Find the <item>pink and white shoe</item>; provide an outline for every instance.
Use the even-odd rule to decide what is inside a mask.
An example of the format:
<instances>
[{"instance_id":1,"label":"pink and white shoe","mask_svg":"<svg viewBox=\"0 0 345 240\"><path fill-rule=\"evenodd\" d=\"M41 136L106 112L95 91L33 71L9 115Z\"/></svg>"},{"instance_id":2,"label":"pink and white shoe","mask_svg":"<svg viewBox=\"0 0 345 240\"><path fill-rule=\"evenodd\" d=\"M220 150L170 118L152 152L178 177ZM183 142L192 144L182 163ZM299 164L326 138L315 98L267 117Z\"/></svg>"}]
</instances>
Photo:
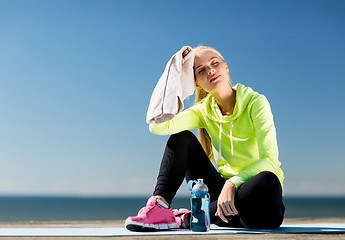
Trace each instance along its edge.
<instances>
[{"instance_id":1,"label":"pink and white shoe","mask_svg":"<svg viewBox=\"0 0 345 240\"><path fill-rule=\"evenodd\" d=\"M175 209L174 208L173 213L175 217L176 222L177 222L180 229L189 229L189 224L191 213L191 211L187 209L182 208L180 209Z\"/></svg>"},{"instance_id":2,"label":"pink and white shoe","mask_svg":"<svg viewBox=\"0 0 345 240\"><path fill-rule=\"evenodd\" d=\"M128 217L125 222L125 226L128 230L135 231L149 231L162 230L175 229L179 228L179 226L175 219L175 217L171 208L166 208L159 204L157 197L152 196L148 200L146 207L142 208L139 212L137 216L133 217Z\"/></svg>"}]
</instances>

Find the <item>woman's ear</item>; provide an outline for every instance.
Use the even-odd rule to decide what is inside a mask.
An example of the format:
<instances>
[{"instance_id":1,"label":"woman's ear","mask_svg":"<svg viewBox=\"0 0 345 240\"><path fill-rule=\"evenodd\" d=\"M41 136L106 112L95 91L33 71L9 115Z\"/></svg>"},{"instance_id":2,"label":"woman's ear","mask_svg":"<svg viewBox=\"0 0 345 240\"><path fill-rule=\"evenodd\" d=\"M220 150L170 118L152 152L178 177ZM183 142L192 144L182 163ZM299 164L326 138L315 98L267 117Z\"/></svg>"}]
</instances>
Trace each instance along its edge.
<instances>
[{"instance_id":1,"label":"woman's ear","mask_svg":"<svg viewBox=\"0 0 345 240\"><path fill-rule=\"evenodd\" d=\"M225 61L227 71L229 72L229 68L226 62Z\"/></svg>"}]
</instances>

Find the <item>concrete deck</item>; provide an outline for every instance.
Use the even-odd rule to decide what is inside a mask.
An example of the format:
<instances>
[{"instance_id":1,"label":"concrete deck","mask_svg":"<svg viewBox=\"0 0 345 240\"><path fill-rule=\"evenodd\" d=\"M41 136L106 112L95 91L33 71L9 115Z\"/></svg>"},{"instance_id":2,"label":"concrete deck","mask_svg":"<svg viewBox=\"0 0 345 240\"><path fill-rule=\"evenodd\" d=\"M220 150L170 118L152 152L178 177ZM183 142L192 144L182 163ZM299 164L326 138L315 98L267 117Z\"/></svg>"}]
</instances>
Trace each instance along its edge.
<instances>
[{"instance_id":1,"label":"concrete deck","mask_svg":"<svg viewBox=\"0 0 345 240\"><path fill-rule=\"evenodd\" d=\"M271 233L269 234L250 234L204 235L195 235L151 236L136 236L114 237L0 237L0 240L5 240L7 239L12 240L16 239L25 240L33 239L44 240L95 240L108 239L135 240L143 239L150 240L165 240L176 239L187 240L202 239L206 240L213 239L262 239L269 240L274 239L285 240L283 239L301 240L316 239L314 240L345 239L345 233L340 234L336 233L308 234L281 234ZM115 227L124 227L124 221L113 220L115 221L68 221L34 222L0 222L0 228L74 228L92 228ZM345 218L291 218L289 219L285 219L283 224L302 224L325 223L345 223Z\"/></svg>"}]
</instances>

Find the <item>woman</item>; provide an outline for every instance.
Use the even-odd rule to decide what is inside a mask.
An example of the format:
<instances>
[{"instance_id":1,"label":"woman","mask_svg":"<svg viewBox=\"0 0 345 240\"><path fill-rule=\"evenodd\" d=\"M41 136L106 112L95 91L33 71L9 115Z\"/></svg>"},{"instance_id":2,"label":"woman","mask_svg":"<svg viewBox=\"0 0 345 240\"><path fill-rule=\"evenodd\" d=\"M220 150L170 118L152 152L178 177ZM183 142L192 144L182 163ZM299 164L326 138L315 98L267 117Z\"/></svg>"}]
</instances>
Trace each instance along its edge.
<instances>
[{"instance_id":1,"label":"woman","mask_svg":"<svg viewBox=\"0 0 345 240\"><path fill-rule=\"evenodd\" d=\"M231 87L228 66L221 54L213 48L202 46L195 48L194 71L196 89L196 101L195 105L175 116L172 120L158 124L151 124L149 128L152 133L160 135L170 135L163 157L154 193L148 201L147 206L142 209L136 217L129 217L125 223L127 228L133 231L189 227L190 211L172 211L169 206L184 178L188 181L202 178L209 189L210 197L210 222L222 226L269 229L281 226L284 215L284 206L282 202L282 184L284 177L278 158L278 151L275 128L270 107L267 99L250 88L240 84ZM199 128L199 142L189 130ZM187 50L184 55L188 54Z\"/></svg>"}]
</instances>

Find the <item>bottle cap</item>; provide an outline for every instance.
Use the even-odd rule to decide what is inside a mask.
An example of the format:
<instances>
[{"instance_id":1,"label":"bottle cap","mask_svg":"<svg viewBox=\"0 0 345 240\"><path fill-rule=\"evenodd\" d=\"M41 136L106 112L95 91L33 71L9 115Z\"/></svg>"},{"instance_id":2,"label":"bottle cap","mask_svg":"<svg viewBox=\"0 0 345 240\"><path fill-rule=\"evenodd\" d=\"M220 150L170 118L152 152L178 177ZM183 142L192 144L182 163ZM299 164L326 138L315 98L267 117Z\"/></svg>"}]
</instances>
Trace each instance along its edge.
<instances>
[{"instance_id":1,"label":"bottle cap","mask_svg":"<svg viewBox=\"0 0 345 240\"><path fill-rule=\"evenodd\" d=\"M208 189L206 185L204 184L203 179L197 179L197 183L196 181L192 189L193 192L208 192Z\"/></svg>"}]
</instances>

